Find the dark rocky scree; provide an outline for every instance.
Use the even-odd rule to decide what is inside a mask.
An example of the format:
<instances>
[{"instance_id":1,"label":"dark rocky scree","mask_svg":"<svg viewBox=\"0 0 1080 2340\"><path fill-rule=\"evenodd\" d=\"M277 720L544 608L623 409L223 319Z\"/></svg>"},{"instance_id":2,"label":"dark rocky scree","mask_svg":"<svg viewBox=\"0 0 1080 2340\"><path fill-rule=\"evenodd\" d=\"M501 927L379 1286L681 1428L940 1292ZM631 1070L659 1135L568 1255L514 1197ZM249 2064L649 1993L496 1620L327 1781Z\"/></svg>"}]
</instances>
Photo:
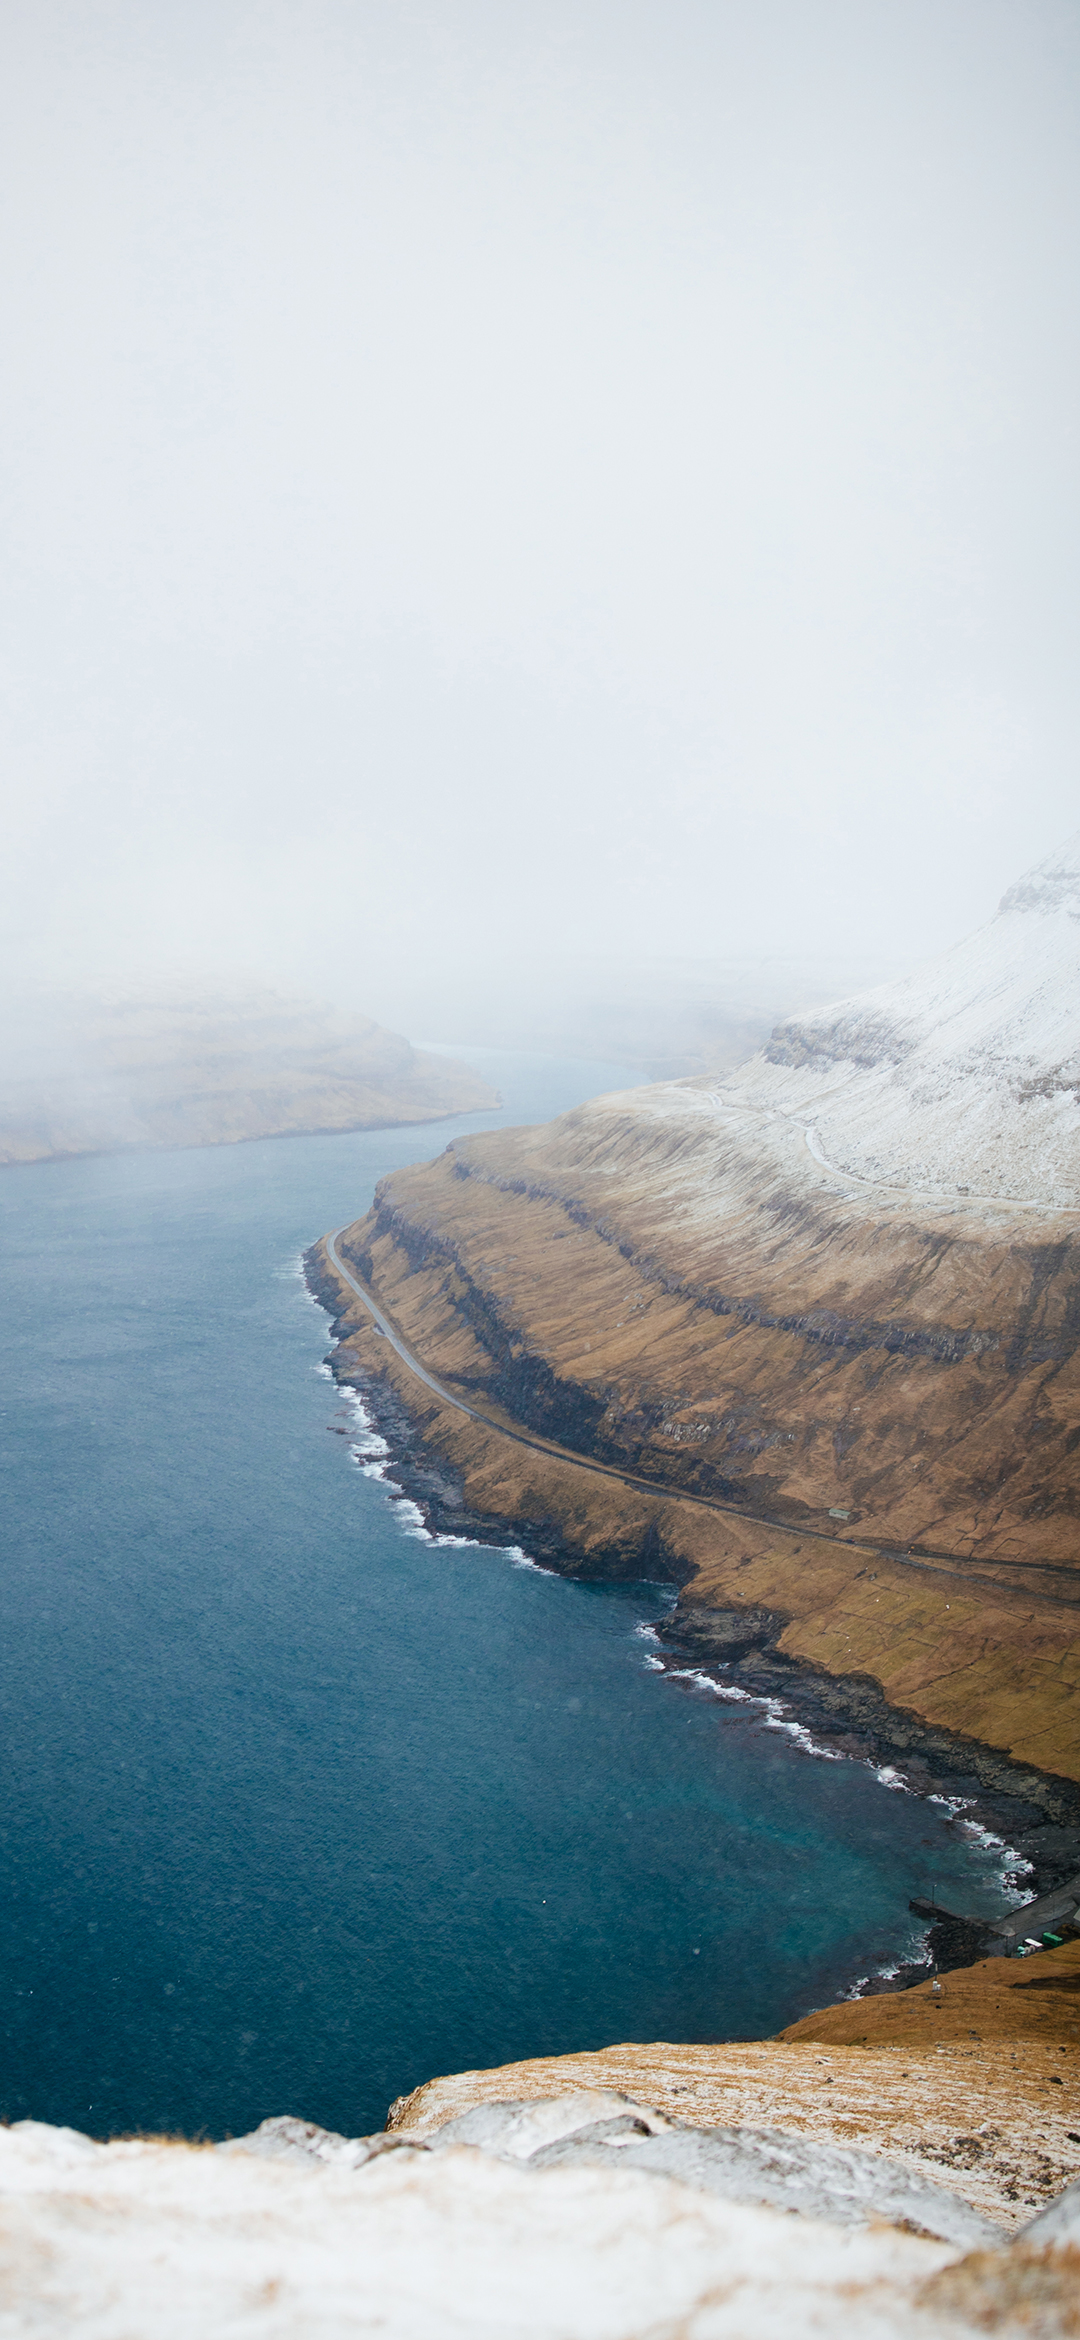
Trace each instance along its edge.
<instances>
[{"instance_id":1,"label":"dark rocky scree","mask_svg":"<svg viewBox=\"0 0 1080 2340\"><path fill-rule=\"evenodd\" d=\"M767 1609L720 1611L680 1594L674 1608L655 1624L669 1669L687 1661L760 1697L777 1698L817 1742L877 1767L892 1766L915 1794L965 1798L965 1816L997 1834L1031 1869L1021 1882L1031 1896L1052 1891L1080 1870L1080 1786L1057 1776L1038 1773L995 1750L930 1725L888 1703L871 1677L834 1677L779 1651L777 1644L788 1619ZM392 1382L340 1362L335 1349L328 1360L338 1382L359 1392L371 1420L390 1448L394 1481L419 1508L432 1532L474 1537L497 1547L513 1536L538 1562L571 1579L688 1584L689 1571L655 1526L588 1553L575 1545L562 1524L548 1518L483 1514L466 1505L460 1475L432 1452ZM865 1984L863 1995L902 1989L994 1953L999 1947L984 1925L944 1916L929 1928L926 1960ZM345 1330L338 1287L313 1249L304 1257L308 1287L332 1317L335 1342ZM370 1276L370 1262L350 1254L362 1279Z\"/></svg>"},{"instance_id":2,"label":"dark rocky scree","mask_svg":"<svg viewBox=\"0 0 1080 2340\"><path fill-rule=\"evenodd\" d=\"M787 1067L822 1066L845 1061L869 1070L882 1063L897 1064L913 1051L913 1040L880 1014L875 1016L865 1013L835 1019L829 1026L821 1022L804 1025L792 1019L775 1026L762 1051L768 1062Z\"/></svg>"},{"instance_id":3,"label":"dark rocky scree","mask_svg":"<svg viewBox=\"0 0 1080 2340\"><path fill-rule=\"evenodd\" d=\"M446 1297L492 1362L482 1379L463 1373L461 1386L497 1400L514 1418L544 1435L593 1456L601 1453L600 1427L606 1403L556 1375L546 1361L529 1351L519 1328L506 1324L495 1301L472 1278L454 1246L413 1225L400 1212L380 1203L376 1194L377 1232L390 1234L416 1272L438 1266L447 1270ZM369 1280L357 1252L343 1243L343 1255L351 1261L363 1281Z\"/></svg>"},{"instance_id":4,"label":"dark rocky scree","mask_svg":"<svg viewBox=\"0 0 1080 2340\"><path fill-rule=\"evenodd\" d=\"M390 1383L353 1369L338 1376L342 1384L356 1389L373 1424L391 1448L393 1481L420 1509L431 1532L470 1537L496 1547L518 1541L537 1562L568 1578L617 1582L687 1582L687 1566L669 1551L655 1526L642 1537L632 1533L586 1553L568 1540L562 1524L544 1515L488 1515L466 1504L460 1475L426 1446L397 1390Z\"/></svg>"}]
</instances>

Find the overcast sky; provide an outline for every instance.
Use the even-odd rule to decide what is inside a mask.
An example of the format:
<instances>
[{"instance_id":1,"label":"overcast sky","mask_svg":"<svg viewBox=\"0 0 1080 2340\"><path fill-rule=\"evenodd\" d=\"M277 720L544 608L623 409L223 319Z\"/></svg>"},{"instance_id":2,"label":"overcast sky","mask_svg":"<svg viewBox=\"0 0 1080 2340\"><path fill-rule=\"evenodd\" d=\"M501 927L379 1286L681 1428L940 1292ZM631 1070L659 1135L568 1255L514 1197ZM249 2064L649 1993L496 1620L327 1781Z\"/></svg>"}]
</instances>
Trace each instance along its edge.
<instances>
[{"instance_id":1,"label":"overcast sky","mask_svg":"<svg viewBox=\"0 0 1080 2340\"><path fill-rule=\"evenodd\" d=\"M845 947L898 960L943 945L988 914L1007 883L1078 824L1078 301L1080 11L1067 0L326 0L6 0L1 41L4 915L8 956L64 972L237 964L386 1011L397 967L485 960L497 983L566 949L703 956Z\"/></svg>"}]
</instances>

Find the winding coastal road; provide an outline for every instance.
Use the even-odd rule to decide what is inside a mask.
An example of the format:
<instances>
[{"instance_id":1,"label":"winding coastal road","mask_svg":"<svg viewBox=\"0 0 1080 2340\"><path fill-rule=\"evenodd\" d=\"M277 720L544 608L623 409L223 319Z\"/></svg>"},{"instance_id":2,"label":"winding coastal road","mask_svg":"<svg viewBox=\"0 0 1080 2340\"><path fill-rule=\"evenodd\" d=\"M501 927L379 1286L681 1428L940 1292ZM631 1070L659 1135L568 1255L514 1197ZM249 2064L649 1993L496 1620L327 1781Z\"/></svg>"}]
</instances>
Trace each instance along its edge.
<instances>
[{"instance_id":1,"label":"winding coastal road","mask_svg":"<svg viewBox=\"0 0 1080 2340\"><path fill-rule=\"evenodd\" d=\"M539 1454L663 1500L686 1503L786 1535L823 1541L938 1577L944 1582L988 1586L1005 1599L1026 1598L1023 1589L976 1570L962 1555L930 1550L920 1557L884 1542L783 1521L713 1496L670 1488L655 1480L620 1469L513 1426L493 1414L466 1402L427 1370L373 1296L344 1263L336 1245L345 1228L323 1237L325 1254L334 1272L362 1303L376 1326L411 1373L440 1401L493 1432ZM1007 1560L1002 1567L1074 1578L1074 1571L1065 1564ZM1080 1591L1068 1596L1041 1590L1039 1597L1048 1603L1070 1609L1080 1606Z\"/></svg>"}]
</instances>

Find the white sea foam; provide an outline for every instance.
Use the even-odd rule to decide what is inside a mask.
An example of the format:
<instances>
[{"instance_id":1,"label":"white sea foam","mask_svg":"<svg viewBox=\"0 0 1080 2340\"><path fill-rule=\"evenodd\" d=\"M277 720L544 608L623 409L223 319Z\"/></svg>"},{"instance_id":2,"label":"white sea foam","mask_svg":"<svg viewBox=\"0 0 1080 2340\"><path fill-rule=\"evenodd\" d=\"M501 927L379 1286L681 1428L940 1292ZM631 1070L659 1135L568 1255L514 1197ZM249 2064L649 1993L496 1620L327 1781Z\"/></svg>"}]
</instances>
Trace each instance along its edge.
<instances>
[{"instance_id":1,"label":"white sea foam","mask_svg":"<svg viewBox=\"0 0 1080 2340\"><path fill-rule=\"evenodd\" d=\"M421 1508L388 1473L394 1458L388 1441L375 1427L359 1390L343 1384L340 1392L351 1414L349 1454L363 1475L379 1483L391 1500L391 1513L403 1535L439 1549L501 1550L513 1565L549 1577L556 1573L533 1560L519 1545L505 1546L489 1545L479 1538L433 1530L428 1526ZM333 1378L328 1366L316 1368Z\"/></svg>"},{"instance_id":2,"label":"white sea foam","mask_svg":"<svg viewBox=\"0 0 1080 2340\"><path fill-rule=\"evenodd\" d=\"M920 1942L915 1942L907 1958L879 1966L856 1979L842 1995L840 2003L856 2002L861 1999L872 1981L895 1982L905 1967L929 1966L933 1963L929 1953Z\"/></svg>"},{"instance_id":3,"label":"white sea foam","mask_svg":"<svg viewBox=\"0 0 1080 2340\"><path fill-rule=\"evenodd\" d=\"M342 1393L353 1418L350 1437L350 1454L366 1476L383 1479L390 1459L390 1446L374 1426L359 1394L346 1388Z\"/></svg>"},{"instance_id":4,"label":"white sea foam","mask_svg":"<svg viewBox=\"0 0 1080 2340\"><path fill-rule=\"evenodd\" d=\"M434 1549L459 1550L489 1550L500 1552L517 1568L523 1568L542 1575L553 1575L553 1571L543 1568L526 1554L519 1545L506 1547L486 1544L482 1539L429 1529L419 1506L407 1496L401 1496L393 1505L394 1518L402 1525L402 1532L412 1539L426 1543Z\"/></svg>"},{"instance_id":5,"label":"white sea foam","mask_svg":"<svg viewBox=\"0 0 1080 2340\"><path fill-rule=\"evenodd\" d=\"M399 1497L404 1493L399 1484L387 1476L389 1460L375 1460L366 1462L358 1460L358 1467L363 1475L377 1481L387 1494L392 1498Z\"/></svg>"},{"instance_id":6,"label":"white sea foam","mask_svg":"<svg viewBox=\"0 0 1080 2340\"><path fill-rule=\"evenodd\" d=\"M721 1682L695 1668L668 1667L662 1660L648 1655L643 1661L645 1667L684 1681L728 1703L743 1705L758 1710L762 1728L783 1732L807 1757L830 1762L856 1761L862 1764L866 1759L818 1744L804 1725L795 1719L779 1698L748 1692L735 1683ZM956 1814L956 1824L980 1852L1001 1856L993 1878L994 1886L1013 1902L1022 1903L1026 1895L1019 1879L1033 1873L1031 1864L1013 1852L1003 1839L977 1821L962 1816L973 1799L933 1793L925 1799ZM914 1794L918 1792L894 1765L866 1765L880 1785L893 1792ZM651 1627L635 1628L659 1643L659 1637ZM868 1976L848 1994L857 1997ZM923 1963L914 1952L906 1963ZM891 1977L896 1970L883 1968L880 1973Z\"/></svg>"},{"instance_id":7,"label":"white sea foam","mask_svg":"<svg viewBox=\"0 0 1080 2340\"><path fill-rule=\"evenodd\" d=\"M804 1725L788 1715L786 1710L780 1705L770 1701L763 1727L784 1732L793 1738L803 1752L815 1759L832 1762L842 1762L849 1759L843 1751L831 1749L818 1744Z\"/></svg>"},{"instance_id":8,"label":"white sea foam","mask_svg":"<svg viewBox=\"0 0 1080 2340\"><path fill-rule=\"evenodd\" d=\"M1017 1880L1033 1873L1032 1865L1013 1851L1006 1841L979 1821L966 1816L975 1798L948 1795L934 1791L924 1800L952 1813L957 1827L975 1848L1000 1858L994 1882L1002 1892L1018 1901L1023 1901L1024 1893ZM917 1794L911 1783L895 1766L870 1766L881 1786L894 1791Z\"/></svg>"},{"instance_id":9,"label":"white sea foam","mask_svg":"<svg viewBox=\"0 0 1080 2340\"><path fill-rule=\"evenodd\" d=\"M670 1679L687 1681L695 1687L715 1695L720 1696L720 1687L713 1679L696 1668L664 1668Z\"/></svg>"},{"instance_id":10,"label":"white sea foam","mask_svg":"<svg viewBox=\"0 0 1080 2340\"><path fill-rule=\"evenodd\" d=\"M735 1683L722 1682L696 1668L665 1668L660 1660L646 1659L644 1663L654 1669L668 1672L672 1678L687 1681L726 1703L741 1705L757 1710L763 1727L781 1732L791 1737L803 1752L817 1759L831 1761L849 1760L843 1753L819 1746L801 1723L791 1717L781 1701L772 1697L750 1693Z\"/></svg>"},{"instance_id":11,"label":"white sea foam","mask_svg":"<svg viewBox=\"0 0 1080 2340\"><path fill-rule=\"evenodd\" d=\"M745 1691L735 1684L721 1683L699 1669L662 1667L671 1679L684 1680L725 1702L743 1704L763 1709L767 1702L762 1698Z\"/></svg>"},{"instance_id":12,"label":"white sea foam","mask_svg":"<svg viewBox=\"0 0 1080 2340\"><path fill-rule=\"evenodd\" d=\"M413 1506L417 1514L415 1522L404 1527L403 1531L414 1540L423 1542L433 1547L442 1540L429 1528L418 1508ZM395 1517L400 1521L402 1517L403 1506L399 1504L395 1508Z\"/></svg>"},{"instance_id":13,"label":"white sea foam","mask_svg":"<svg viewBox=\"0 0 1080 2340\"><path fill-rule=\"evenodd\" d=\"M978 1820L966 1816L976 1799L969 1797L951 1797L933 1792L926 1801L948 1809L954 1815L957 1827L980 1850L997 1856L999 1865L997 1879L1000 1889L1016 1903L1021 1905L1026 1896L1026 1890L1020 1880L1034 1875L1033 1864L1014 1850L1003 1837Z\"/></svg>"}]
</instances>

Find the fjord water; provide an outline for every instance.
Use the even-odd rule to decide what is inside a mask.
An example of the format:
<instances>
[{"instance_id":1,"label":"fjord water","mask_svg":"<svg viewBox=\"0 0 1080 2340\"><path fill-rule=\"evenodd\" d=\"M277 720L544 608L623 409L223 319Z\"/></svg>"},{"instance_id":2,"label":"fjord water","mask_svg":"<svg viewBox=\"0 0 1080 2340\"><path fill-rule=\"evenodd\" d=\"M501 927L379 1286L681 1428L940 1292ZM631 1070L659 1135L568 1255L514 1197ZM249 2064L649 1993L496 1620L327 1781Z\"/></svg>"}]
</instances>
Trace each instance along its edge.
<instances>
[{"instance_id":1,"label":"fjord water","mask_svg":"<svg viewBox=\"0 0 1080 2340\"><path fill-rule=\"evenodd\" d=\"M437 2072L631 2039L697 2040L767 2034L913 1940L907 1897L933 1884L978 1909L1000 1906L993 1854L965 1840L940 1809L886 1789L860 1764L816 1760L755 1715L650 1672L640 1626L668 1605L659 1588L582 1586L521 1566L508 1552L431 1543L405 1531L411 1514L356 1466L341 1397L322 1370L328 1325L298 1278L301 1246L363 1211L383 1171L437 1152L458 1129L544 1117L626 1077L610 1067L484 1058L504 1092L503 1112L422 1129L58 1163L0 1172L3 1510L3 2047L0 2117L35 2117L106 2135L138 2128L224 2136L286 2111L356 2134L382 2125L389 2100Z\"/></svg>"}]
</instances>

